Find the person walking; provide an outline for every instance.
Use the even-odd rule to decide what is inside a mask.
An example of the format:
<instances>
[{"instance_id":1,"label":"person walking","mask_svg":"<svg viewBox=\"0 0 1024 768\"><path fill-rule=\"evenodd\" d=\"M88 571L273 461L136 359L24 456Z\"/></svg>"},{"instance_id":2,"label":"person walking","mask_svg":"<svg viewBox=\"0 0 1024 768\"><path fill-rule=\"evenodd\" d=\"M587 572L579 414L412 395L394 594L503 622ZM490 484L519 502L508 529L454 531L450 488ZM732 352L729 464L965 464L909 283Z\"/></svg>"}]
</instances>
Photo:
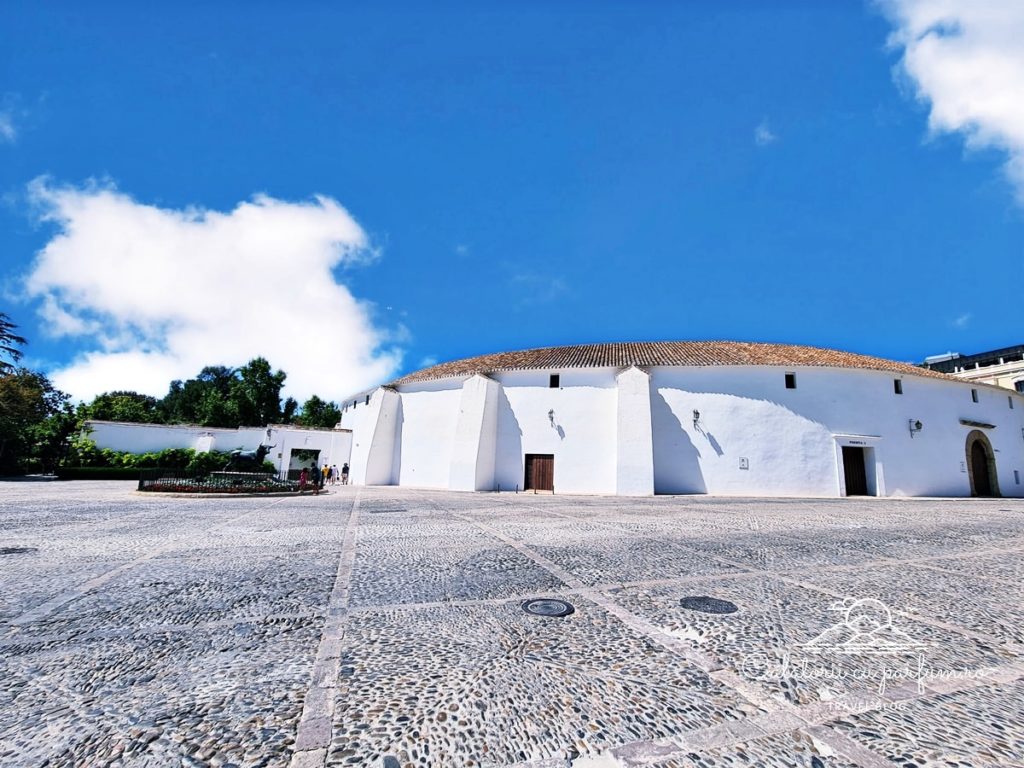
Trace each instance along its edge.
<instances>
[{"instance_id":1,"label":"person walking","mask_svg":"<svg viewBox=\"0 0 1024 768\"><path fill-rule=\"evenodd\" d=\"M340 472L337 465L332 465L331 472L331 484L333 485L337 483L339 476Z\"/></svg>"},{"instance_id":2,"label":"person walking","mask_svg":"<svg viewBox=\"0 0 1024 768\"><path fill-rule=\"evenodd\" d=\"M325 463L321 470L321 480L322 478L321 486L327 486L328 482L330 471L329 465Z\"/></svg>"},{"instance_id":3,"label":"person walking","mask_svg":"<svg viewBox=\"0 0 1024 768\"><path fill-rule=\"evenodd\" d=\"M306 487L308 480L308 473L306 468L302 468L300 472L299 479L299 490L300 494L305 492Z\"/></svg>"},{"instance_id":4,"label":"person walking","mask_svg":"<svg viewBox=\"0 0 1024 768\"><path fill-rule=\"evenodd\" d=\"M310 466L310 481L313 486L314 495L319 495L321 477L320 472L315 463Z\"/></svg>"},{"instance_id":5,"label":"person walking","mask_svg":"<svg viewBox=\"0 0 1024 768\"><path fill-rule=\"evenodd\" d=\"M341 473L342 485L347 485L349 481L349 465L346 461L342 466Z\"/></svg>"}]
</instances>

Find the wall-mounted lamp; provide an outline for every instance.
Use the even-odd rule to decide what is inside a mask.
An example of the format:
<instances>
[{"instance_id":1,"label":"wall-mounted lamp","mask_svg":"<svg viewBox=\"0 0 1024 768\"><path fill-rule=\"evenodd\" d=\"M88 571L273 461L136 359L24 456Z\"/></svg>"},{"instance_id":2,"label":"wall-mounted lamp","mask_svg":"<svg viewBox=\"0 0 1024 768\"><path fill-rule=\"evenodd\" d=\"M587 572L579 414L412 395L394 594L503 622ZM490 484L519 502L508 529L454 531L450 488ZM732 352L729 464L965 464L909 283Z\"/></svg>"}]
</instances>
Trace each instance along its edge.
<instances>
[{"instance_id":1,"label":"wall-mounted lamp","mask_svg":"<svg viewBox=\"0 0 1024 768\"><path fill-rule=\"evenodd\" d=\"M547 414L551 425L553 428L555 425L555 413L553 409L550 409Z\"/></svg>"},{"instance_id":2,"label":"wall-mounted lamp","mask_svg":"<svg viewBox=\"0 0 1024 768\"><path fill-rule=\"evenodd\" d=\"M923 423L919 420L909 419L909 429L910 435L913 439L915 433L921 431L923 427Z\"/></svg>"},{"instance_id":3,"label":"wall-mounted lamp","mask_svg":"<svg viewBox=\"0 0 1024 768\"><path fill-rule=\"evenodd\" d=\"M693 419L693 424L694 428L698 428L700 417L700 413L698 409L694 409L692 413Z\"/></svg>"}]
</instances>

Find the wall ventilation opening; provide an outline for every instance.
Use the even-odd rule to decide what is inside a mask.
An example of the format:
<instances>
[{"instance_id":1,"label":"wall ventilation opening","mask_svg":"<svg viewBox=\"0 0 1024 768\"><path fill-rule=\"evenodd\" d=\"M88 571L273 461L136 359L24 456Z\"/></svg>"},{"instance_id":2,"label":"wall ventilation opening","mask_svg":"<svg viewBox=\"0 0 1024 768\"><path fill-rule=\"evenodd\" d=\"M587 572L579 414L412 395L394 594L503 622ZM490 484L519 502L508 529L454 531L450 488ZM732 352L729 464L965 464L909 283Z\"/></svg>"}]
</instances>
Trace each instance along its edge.
<instances>
[{"instance_id":1,"label":"wall ventilation opening","mask_svg":"<svg viewBox=\"0 0 1024 768\"><path fill-rule=\"evenodd\" d=\"M977 389L971 389L971 392L972 402L976 403L979 402L978 391Z\"/></svg>"},{"instance_id":2,"label":"wall ventilation opening","mask_svg":"<svg viewBox=\"0 0 1024 768\"><path fill-rule=\"evenodd\" d=\"M894 393L897 395L903 395L903 389L902 380L898 379L894 379Z\"/></svg>"},{"instance_id":3,"label":"wall ventilation opening","mask_svg":"<svg viewBox=\"0 0 1024 768\"><path fill-rule=\"evenodd\" d=\"M785 375L785 387L788 389L796 389L796 374L788 371Z\"/></svg>"},{"instance_id":4,"label":"wall ventilation opening","mask_svg":"<svg viewBox=\"0 0 1024 768\"><path fill-rule=\"evenodd\" d=\"M549 378L549 388L560 388L560 374L551 374Z\"/></svg>"}]
</instances>

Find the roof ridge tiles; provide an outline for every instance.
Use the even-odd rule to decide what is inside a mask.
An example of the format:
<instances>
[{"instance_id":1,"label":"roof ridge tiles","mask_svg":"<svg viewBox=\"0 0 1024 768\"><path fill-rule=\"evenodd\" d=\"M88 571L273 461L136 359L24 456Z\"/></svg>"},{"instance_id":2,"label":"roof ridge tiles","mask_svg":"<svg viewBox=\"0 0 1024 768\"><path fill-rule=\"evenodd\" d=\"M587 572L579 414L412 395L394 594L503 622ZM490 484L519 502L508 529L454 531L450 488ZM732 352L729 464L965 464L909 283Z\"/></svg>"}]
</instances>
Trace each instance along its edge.
<instances>
[{"instance_id":1,"label":"roof ridge tiles","mask_svg":"<svg viewBox=\"0 0 1024 768\"><path fill-rule=\"evenodd\" d=\"M804 366L864 369L958 381L953 377L909 364L861 354L812 346L744 341L661 341L657 342L621 342L556 346L493 353L441 363L412 373L390 382L390 386L491 372L533 369L611 367L691 366L695 367L745 365L788 367Z\"/></svg>"}]
</instances>

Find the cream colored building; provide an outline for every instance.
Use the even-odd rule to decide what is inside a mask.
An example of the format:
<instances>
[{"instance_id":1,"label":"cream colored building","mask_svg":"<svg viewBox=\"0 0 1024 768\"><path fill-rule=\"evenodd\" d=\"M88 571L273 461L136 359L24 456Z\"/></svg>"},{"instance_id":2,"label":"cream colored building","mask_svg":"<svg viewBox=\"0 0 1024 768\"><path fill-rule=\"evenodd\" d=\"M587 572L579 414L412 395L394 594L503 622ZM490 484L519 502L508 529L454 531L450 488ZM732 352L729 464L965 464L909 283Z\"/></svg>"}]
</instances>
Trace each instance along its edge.
<instances>
[{"instance_id":1,"label":"cream colored building","mask_svg":"<svg viewBox=\"0 0 1024 768\"><path fill-rule=\"evenodd\" d=\"M1024 345L1019 345L966 356L956 353L947 353L926 358L924 367L969 381L1002 387L1024 394Z\"/></svg>"}]
</instances>

